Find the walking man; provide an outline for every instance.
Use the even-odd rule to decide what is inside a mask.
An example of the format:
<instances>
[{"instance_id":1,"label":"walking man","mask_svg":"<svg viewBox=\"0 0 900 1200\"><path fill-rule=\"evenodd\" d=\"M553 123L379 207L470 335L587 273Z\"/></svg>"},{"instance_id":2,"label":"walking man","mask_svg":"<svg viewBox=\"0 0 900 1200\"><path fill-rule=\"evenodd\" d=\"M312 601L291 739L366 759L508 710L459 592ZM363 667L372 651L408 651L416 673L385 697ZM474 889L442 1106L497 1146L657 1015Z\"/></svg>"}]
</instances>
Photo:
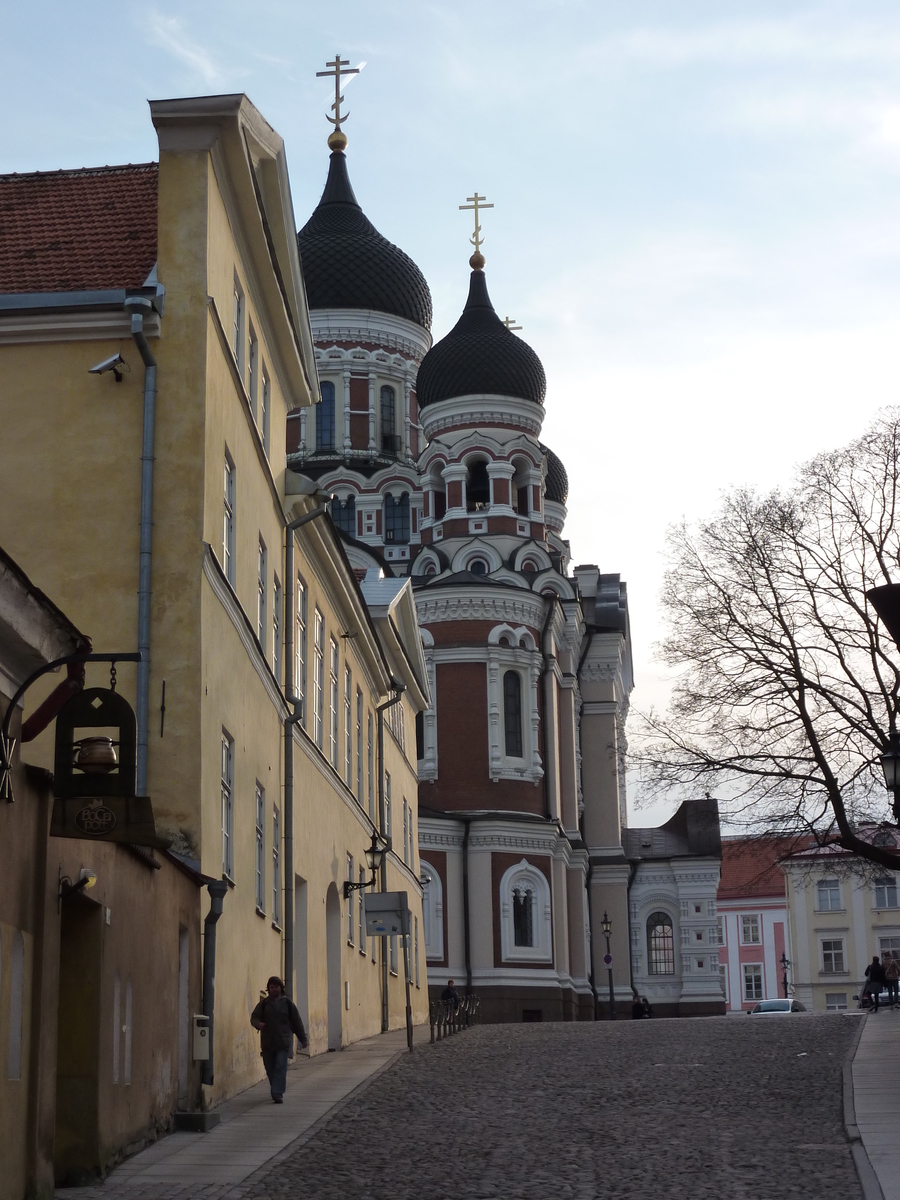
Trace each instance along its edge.
<instances>
[{"instance_id":1,"label":"walking man","mask_svg":"<svg viewBox=\"0 0 900 1200\"><path fill-rule=\"evenodd\" d=\"M251 1015L251 1025L260 1032L261 1054L271 1090L272 1100L277 1104L283 1103L286 1081L287 1064L294 1034L304 1049L309 1043L297 1008L285 994L283 981L278 976L271 976L267 983L267 995L256 1006Z\"/></svg>"},{"instance_id":2,"label":"walking man","mask_svg":"<svg viewBox=\"0 0 900 1200\"><path fill-rule=\"evenodd\" d=\"M879 1010L879 1001L880 993L886 981L885 970L877 954L866 969L865 974L869 983L870 995L873 1007L871 1011L876 1014Z\"/></svg>"},{"instance_id":3,"label":"walking man","mask_svg":"<svg viewBox=\"0 0 900 1200\"><path fill-rule=\"evenodd\" d=\"M900 990L900 963L895 954L885 955L884 968L890 1006L892 1010L898 1003L898 990Z\"/></svg>"}]
</instances>

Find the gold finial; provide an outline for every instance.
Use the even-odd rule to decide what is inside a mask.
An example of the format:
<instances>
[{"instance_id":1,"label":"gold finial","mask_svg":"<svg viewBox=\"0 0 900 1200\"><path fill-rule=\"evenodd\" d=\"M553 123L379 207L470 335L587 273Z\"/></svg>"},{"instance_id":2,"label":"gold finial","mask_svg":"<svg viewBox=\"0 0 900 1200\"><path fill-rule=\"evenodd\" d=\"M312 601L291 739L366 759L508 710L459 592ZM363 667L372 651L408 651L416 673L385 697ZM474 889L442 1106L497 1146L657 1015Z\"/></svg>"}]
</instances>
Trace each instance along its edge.
<instances>
[{"instance_id":1,"label":"gold finial","mask_svg":"<svg viewBox=\"0 0 900 1200\"><path fill-rule=\"evenodd\" d=\"M333 69L315 73L317 77L328 77L333 76L335 81L335 100L331 107L336 117L326 115L326 119L336 127L327 140L329 148L335 151L341 151L345 149L347 144L347 139L341 128L342 123L347 119L349 113L341 114L341 108L344 98L341 92L341 77L357 75L362 68L349 68L349 60L342 60L339 53L336 53L334 62L327 62L326 66Z\"/></svg>"},{"instance_id":2,"label":"gold finial","mask_svg":"<svg viewBox=\"0 0 900 1200\"><path fill-rule=\"evenodd\" d=\"M523 327L515 324L515 318L511 318L507 316L502 320L507 329L511 331L520 331Z\"/></svg>"},{"instance_id":3,"label":"gold finial","mask_svg":"<svg viewBox=\"0 0 900 1200\"><path fill-rule=\"evenodd\" d=\"M485 259L480 249L483 239L481 235L481 226L479 222L479 213L481 209L494 208L493 203L485 203L486 197L478 195L477 190L473 197L467 197L468 203L459 207L460 211L474 211L474 219L475 225L474 234L470 241L475 248L475 253L470 257L469 264L473 270L483 270Z\"/></svg>"}]
</instances>

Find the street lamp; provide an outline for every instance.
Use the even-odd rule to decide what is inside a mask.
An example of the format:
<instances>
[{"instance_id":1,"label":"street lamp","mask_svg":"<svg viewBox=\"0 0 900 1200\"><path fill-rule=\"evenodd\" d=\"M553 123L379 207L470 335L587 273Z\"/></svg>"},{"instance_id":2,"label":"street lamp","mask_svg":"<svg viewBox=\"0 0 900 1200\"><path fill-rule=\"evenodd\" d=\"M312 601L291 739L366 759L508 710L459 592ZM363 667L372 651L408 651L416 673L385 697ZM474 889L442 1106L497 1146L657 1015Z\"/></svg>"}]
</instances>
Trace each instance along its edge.
<instances>
[{"instance_id":1,"label":"street lamp","mask_svg":"<svg viewBox=\"0 0 900 1200\"><path fill-rule=\"evenodd\" d=\"M889 738L889 749L879 757L884 775L886 789L893 795L893 809L896 820L900 821L900 737L892 720Z\"/></svg>"},{"instance_id":2,"label":"street lamp","mask_svg":"<svg viewBox=\"0 0 900 1200\"><path fill-rule=\"evenodd\" d=\"M615 1004L612 967L612 957L610 949L611 922L606 911L604 911L601 928L606 940L606 953L604 956L604 962L608 970L609 999L610 1007L610 1019L613 1020L617 1019Z\"/></svg>"},{"instance_id":3,"label":"street lamp","mask_svg":"<svg viewBox=\"0 0 900 1200\"><path fill-rule=\"evenodd\" d=\"M377 873L381 868L388 843L373 829L371 846L367 847L364 853L367 868L372 872L372 879L356 882L349 880L345 880L343 891L345 900L349 897L352 891L366 888L375 885L377 881Z\"/></svg>"},{"instance_id":4,"label":"street lamp","mask_svg":"<svg viewBox=\"0 0 900 1200\"><path fill-rule=\"evenodd\" d=\"M784 997L788 999L788 970L792 964L790 960L787 959L785 951L783 952L780 961L782 967L783 973L782 983L784 992Z\"/></svg>"}]
</instances>

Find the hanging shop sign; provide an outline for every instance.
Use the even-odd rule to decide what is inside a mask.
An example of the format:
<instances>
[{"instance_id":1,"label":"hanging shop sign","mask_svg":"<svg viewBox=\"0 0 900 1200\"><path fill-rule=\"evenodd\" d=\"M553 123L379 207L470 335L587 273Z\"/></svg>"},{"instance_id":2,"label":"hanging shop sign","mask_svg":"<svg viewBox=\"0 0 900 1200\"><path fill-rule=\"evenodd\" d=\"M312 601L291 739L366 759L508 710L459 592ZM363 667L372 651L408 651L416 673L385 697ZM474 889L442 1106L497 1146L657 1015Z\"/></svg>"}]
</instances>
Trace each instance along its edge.
<instances>
[{"instance_id":1,"label":"hanging shop sign","mask_svg":"<svg viewBox=\"0 0 900 1200\"><path fill-rule=\"evenodd\" d=\"M410 933L410 914L408 904L408 892L372 892L364 893L364 906L367 934L371 936L402 935Z\"/></svg>"}]
</instances>

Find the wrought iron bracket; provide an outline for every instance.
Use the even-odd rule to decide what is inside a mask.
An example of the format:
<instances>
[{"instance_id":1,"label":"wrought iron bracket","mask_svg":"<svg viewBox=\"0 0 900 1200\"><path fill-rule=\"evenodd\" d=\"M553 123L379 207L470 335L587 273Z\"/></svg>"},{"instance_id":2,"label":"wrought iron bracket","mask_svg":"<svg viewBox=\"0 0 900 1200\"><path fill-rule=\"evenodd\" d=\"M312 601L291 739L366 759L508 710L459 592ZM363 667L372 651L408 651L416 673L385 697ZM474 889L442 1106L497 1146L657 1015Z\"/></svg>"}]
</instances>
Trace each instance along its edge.
<instances>
[{"instance_id":1,"label":"wrought iron bracket","mask_svg":"<svg viewBox=\"0 0 900 1200\"><path fill-rule=\"evenodd\" d=\"M373 872L373 876L371 880L358 882L353 882L349 880L345 881L343 887L343 894L345 899L348 899L352 891L357 890L363 890L369 887L374 887L377 882L377 872Z\"/></svg>"}]
</instances>

